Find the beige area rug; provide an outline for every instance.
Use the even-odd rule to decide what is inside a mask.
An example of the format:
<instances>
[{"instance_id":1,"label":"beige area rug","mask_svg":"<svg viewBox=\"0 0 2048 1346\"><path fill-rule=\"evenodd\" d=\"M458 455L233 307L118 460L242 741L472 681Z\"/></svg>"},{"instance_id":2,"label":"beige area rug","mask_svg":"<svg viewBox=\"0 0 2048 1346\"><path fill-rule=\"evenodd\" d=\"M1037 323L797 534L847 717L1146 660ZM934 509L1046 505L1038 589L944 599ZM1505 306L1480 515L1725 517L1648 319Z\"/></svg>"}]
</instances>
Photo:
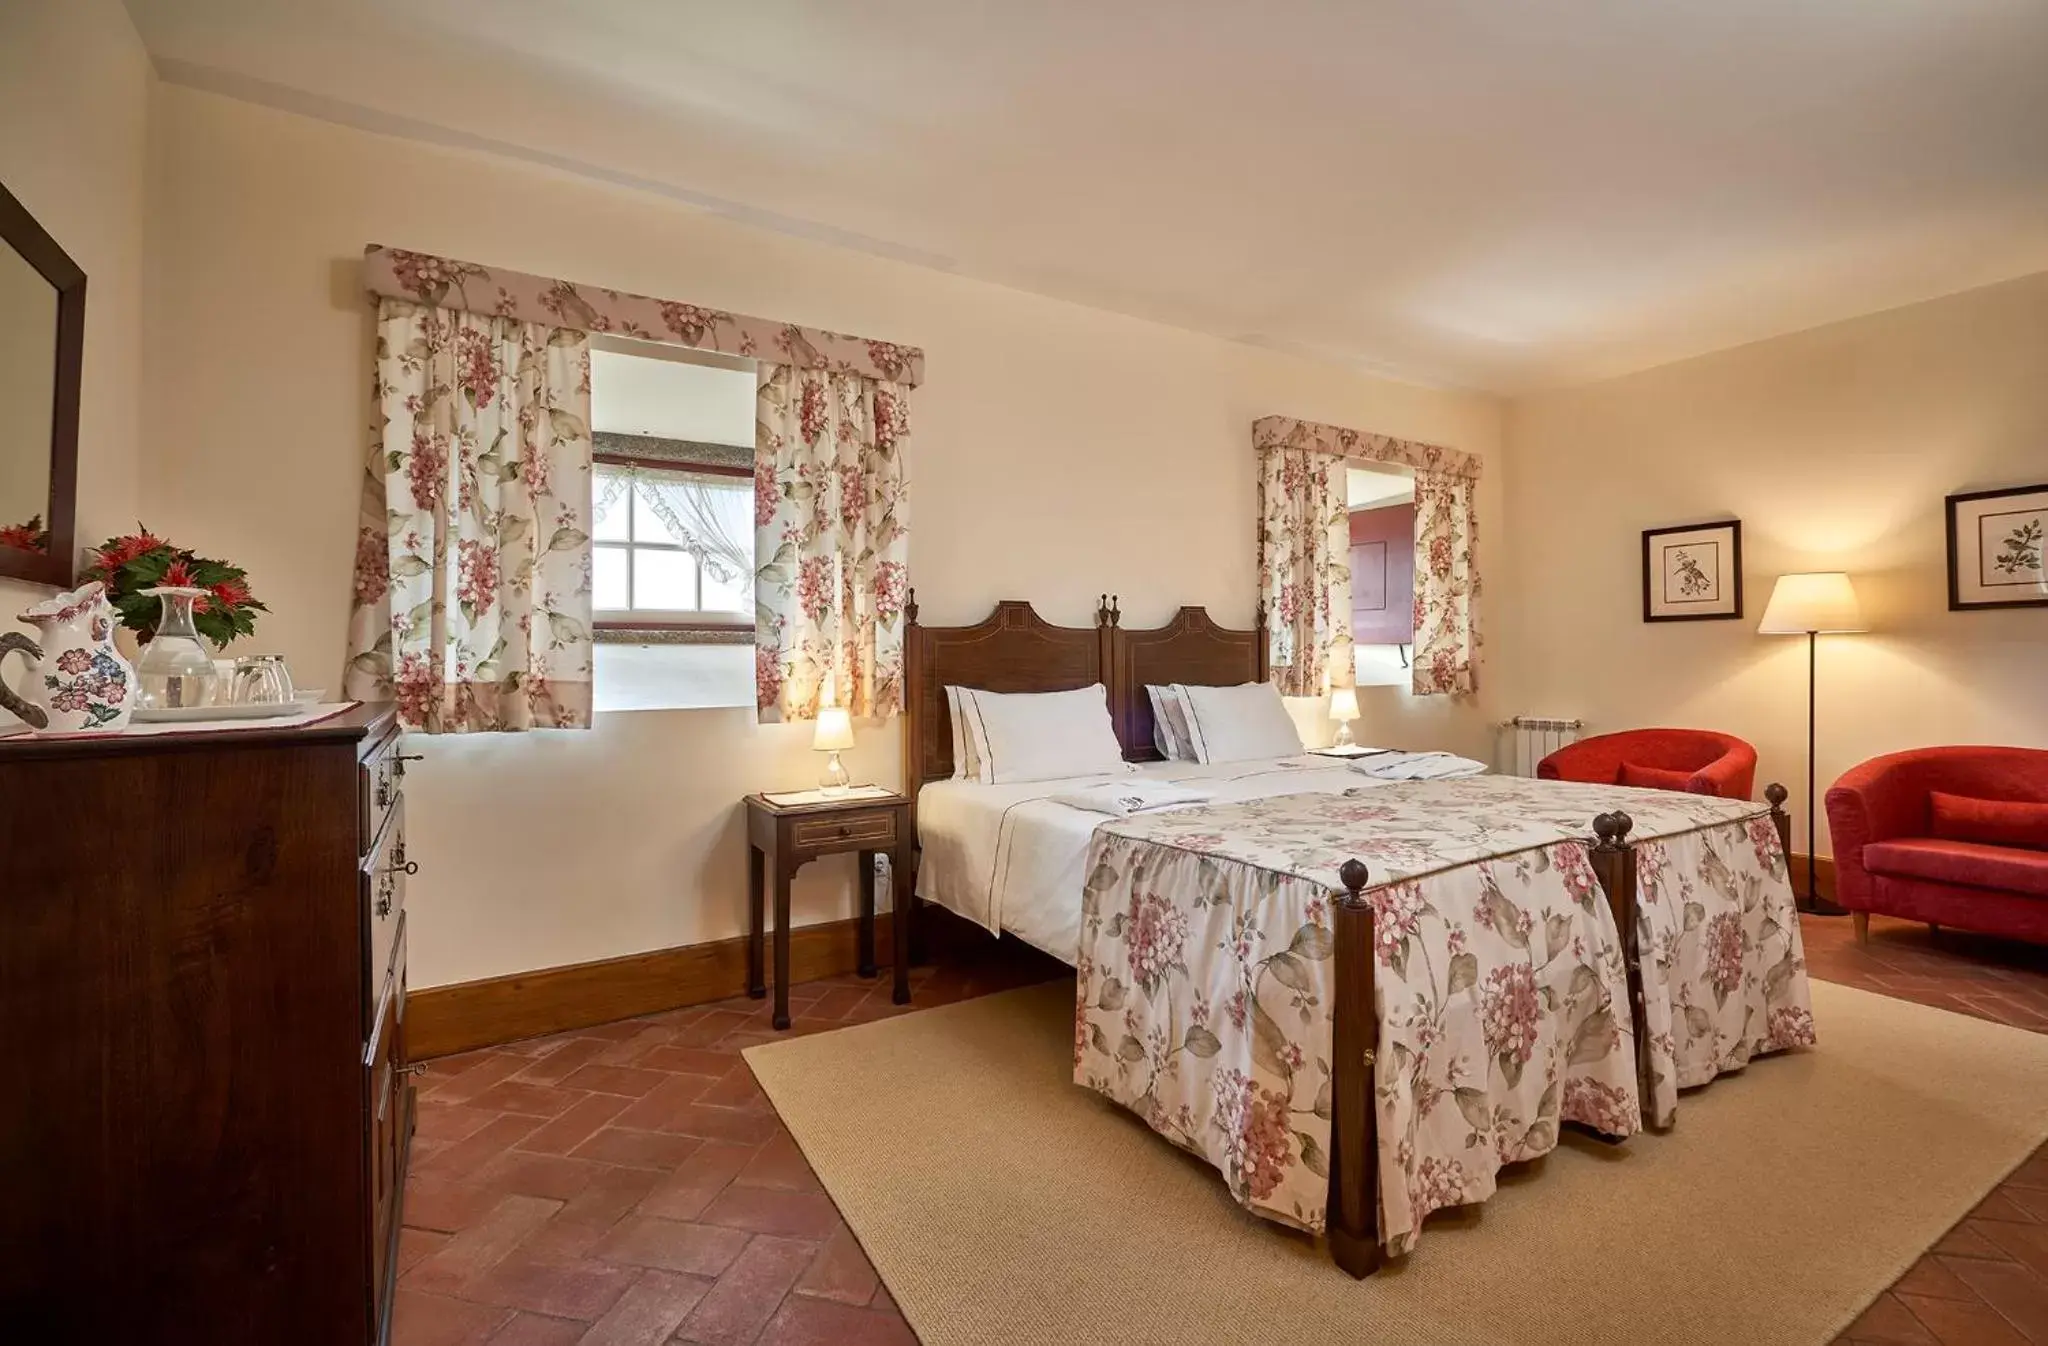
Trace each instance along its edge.
<instances>
[{"instance_id":1,"label":"beige area rug","mask_svg":"<svg viewBox=\"0 0 2048 1346\"><path fill-rule=\"evenodd\" d=\"M1339 1272L1318 1244L1242 1213L1213 1171L1158 1138L1128 1114L1070 1083L1072 984L1055 983L746 1051L746 1057L925 1346L974 1343L1364 1341L1389 1344L1607 1342L1826 1343L2048 1134L2048 1037L1816 981L1812 998L1823 1046L1813 1052L1766 1059L1683 1098L1677 1129L1610 1148L1579 1136L1511 1181L1485 1206L1430 1221L1413 1256L1360 1283Z\"/></svg>"}]
</instances>

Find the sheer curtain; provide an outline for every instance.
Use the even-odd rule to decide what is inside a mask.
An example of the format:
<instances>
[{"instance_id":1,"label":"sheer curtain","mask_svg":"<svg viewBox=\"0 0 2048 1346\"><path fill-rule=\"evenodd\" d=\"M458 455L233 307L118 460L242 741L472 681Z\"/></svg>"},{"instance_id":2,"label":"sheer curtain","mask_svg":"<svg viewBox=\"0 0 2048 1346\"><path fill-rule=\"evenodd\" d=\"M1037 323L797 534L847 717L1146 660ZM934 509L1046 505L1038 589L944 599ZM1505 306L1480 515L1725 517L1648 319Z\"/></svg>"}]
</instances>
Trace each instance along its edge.
<instances>
[{"instance_id":1,"label":"sheer curtain","mask_svg":"<svg viewBox=\"0 0 2048 1346\"><path fill-rule=\"evenodd\" d=\"M600 471L601 488L593 503L593 531L602 535L615 510L628 508L634 498L663 525L672 540L688 548L698 558L707 579L739 591L738 611L747 611L753 608L754 530L753 480L721 474L654 468L638 464L606 465Z\"/></svg>"}]
</instances>

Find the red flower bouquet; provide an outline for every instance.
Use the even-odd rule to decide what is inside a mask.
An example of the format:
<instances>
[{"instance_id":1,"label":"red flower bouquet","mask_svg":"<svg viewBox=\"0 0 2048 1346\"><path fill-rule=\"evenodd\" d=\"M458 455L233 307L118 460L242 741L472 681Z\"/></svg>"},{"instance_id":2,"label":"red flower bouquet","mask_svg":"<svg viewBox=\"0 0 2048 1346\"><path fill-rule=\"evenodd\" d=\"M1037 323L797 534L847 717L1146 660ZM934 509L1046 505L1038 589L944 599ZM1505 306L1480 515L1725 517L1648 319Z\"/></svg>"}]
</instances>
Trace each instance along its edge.
<instances>
[{"instance_id":1,"label":"red flower bouquet","mask_svg":"<svg viewBox=\"0 0 2048 1346\"><path fill-rule=\"evenodd\" d=\"M38 553L47 554L51 540L49 530L44 527L42 516L38 513L21 524L0 526L0 548L7 548Z\"/></svg>"},{"instance_id":2,"label":"red flower bouquet","mask_svg":"<svg viewBox=\"0 0 2048 1346\"><path fill-rule=\"evenodd\" d=\"M222 561L198 557L191 551L176 547L139 525L137 533L113 538L94 550L84 578L101 580L123 626L136 633L139 642L148 643L161 619L161 600L143 592L158 587L192 587L208 591L193 602L194 622L199 632L220 649L237 637L253 634L255 614L268 608L251 594L244 569Z\"/></svg>"}]
</instances>

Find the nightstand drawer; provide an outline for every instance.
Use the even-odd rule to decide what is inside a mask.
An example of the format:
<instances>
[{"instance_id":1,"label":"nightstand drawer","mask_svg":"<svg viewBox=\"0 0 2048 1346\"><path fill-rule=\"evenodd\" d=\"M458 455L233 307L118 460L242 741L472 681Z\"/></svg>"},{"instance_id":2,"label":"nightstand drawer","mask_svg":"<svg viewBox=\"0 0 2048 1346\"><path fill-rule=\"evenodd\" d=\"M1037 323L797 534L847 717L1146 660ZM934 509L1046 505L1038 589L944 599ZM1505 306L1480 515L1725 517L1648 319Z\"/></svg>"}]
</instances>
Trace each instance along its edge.
<instances>
[{"instance_id":1,"label":"nightstand drawer","mask_svg":"<svg viewBox=\"0 0 2048 1346\"><path fill-rule=\"evenodd\" d=\"M794 821L791 825L791 839L798 848L808 849L858 845L878 848L893 845L896 837L896 813L892 810Z\"/></svg>"}]
</instances>

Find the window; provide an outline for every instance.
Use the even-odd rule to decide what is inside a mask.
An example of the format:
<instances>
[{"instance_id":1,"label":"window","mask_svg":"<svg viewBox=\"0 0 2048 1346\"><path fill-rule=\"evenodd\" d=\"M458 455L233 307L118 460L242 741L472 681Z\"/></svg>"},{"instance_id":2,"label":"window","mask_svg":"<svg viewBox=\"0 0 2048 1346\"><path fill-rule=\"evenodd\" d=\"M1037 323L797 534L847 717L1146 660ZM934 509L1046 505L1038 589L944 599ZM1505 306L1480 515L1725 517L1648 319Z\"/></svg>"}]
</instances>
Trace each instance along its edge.
<instances>
[{"instance_id":1,"label":"window","mask_svg":"<svg viewBox=\"0 0 2048 1346\"><path fill-rule=\"evenodd\" d=\"M592 580L597 622L593 697L598 712L724 709L732 713L755 705L753 449L757 376L751 361L608 336L592 336L591 379L594 456L592 479Z\"/></svg>"},{"instance_id":2,"label":"window","mask_svg":"<svg viewBox=\"0 0 2048 1346\"><path fill-rule=\"evenodd\" d=\"M593 601L601 622L653 626L704 623L753 623L753 484L751 475L654 467L601 459L593 468Z\"/></svg>"},{"instance_id":3,"label":"window","mask_svg":"<svg viewBox=\"0 0 2048 1346\"><path fill-rule=\"evenodd\" d=\"M1414 483L1411 470L1393 464L1377 464L1372 468L1347 467L1355 682L1362 686L1407 684L1410 646L1414 639L1413 614Z\"/></svg>"}]
</instances>

